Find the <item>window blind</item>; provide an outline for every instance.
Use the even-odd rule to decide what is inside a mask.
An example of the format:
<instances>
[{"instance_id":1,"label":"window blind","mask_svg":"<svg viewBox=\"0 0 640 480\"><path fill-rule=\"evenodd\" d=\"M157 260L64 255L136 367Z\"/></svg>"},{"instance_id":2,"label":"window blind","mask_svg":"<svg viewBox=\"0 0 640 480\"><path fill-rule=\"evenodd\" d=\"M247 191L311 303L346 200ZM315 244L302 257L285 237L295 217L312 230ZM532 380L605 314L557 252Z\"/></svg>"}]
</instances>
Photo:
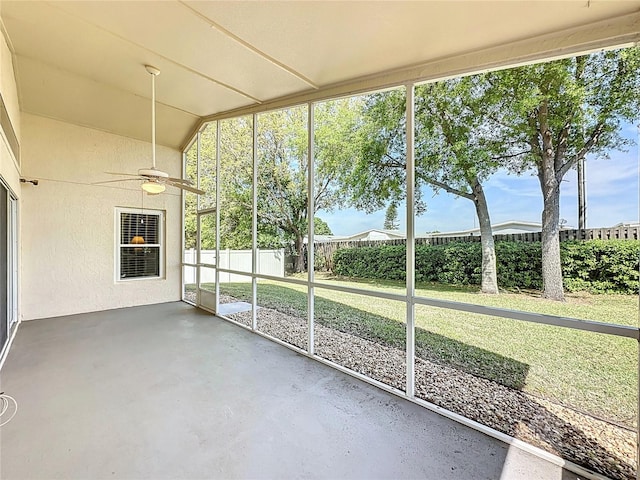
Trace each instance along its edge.
<instances>
[{"instance_id":1,"label":"window blind","mask_svg":"<svg viewBox=\"0 0 640 480\"><path fill-rule=\"evenodd\" d=\"M120 279L128 279L148 277L159 277L161 273L161 215L153 213L138 213L121 211L119 218L119 275Z\"/></svg>"}]
</instances>

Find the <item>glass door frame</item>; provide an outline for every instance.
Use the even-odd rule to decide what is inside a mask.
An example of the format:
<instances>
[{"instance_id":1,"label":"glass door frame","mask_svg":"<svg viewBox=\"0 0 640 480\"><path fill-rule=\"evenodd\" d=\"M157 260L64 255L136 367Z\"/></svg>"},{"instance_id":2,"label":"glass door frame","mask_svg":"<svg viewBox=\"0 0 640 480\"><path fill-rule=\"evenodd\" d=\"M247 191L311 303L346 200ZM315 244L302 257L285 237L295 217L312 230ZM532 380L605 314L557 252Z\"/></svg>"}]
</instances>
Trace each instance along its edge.
<instances>
[{"instance_id":1,"label":"glass door frame","mask_svg":"<svg viewBox=\"0 0 640 480\"><path fill-rule=\"evenodd\" d=\"M9 286L8 299L9 303L8 310L8 329L10 333L12 326L18 322L18 219L18 201L9 189L8 202L8 237L7 241L8 245L8 276L8 288Z\"/></svg>"}]
</instances>

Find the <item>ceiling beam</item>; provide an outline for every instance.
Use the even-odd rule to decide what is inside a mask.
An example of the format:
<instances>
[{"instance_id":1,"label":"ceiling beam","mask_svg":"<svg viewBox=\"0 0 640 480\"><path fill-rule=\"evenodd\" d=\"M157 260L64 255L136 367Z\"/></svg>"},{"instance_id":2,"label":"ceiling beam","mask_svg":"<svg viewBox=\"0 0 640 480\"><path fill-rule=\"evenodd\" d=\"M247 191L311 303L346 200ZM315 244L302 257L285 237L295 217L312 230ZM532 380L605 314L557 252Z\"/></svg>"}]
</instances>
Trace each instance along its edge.
<instances>
[{"instance_id":1,"label":"ceiling beam","mask_svg":"<svg viewBox=\"0 0 640 480\"><path fill-rule=\"evenodd\" d=\"M258 104L262 104L262 100L253 96L246 92L231 85L216 79L162 54L145 46L133 41L128 38L87 20L58 6L52 1L49 5L82 22L108 34L128 44L152 54L172 64L204 79L236 93Z\"/></svg>"},{"instance_id":2,"label":"ceiling beam","mask_svg":"<svg viewBox=\"0 0 640 480\"><path fill-rule=\"evenodd\" d=\"M182 0L178 0L178 3L182 5L196 16L227 37L239 44L243 47L256 54L270 63L275 66L294 76L314 89L319 89L319 86L299 72L276 59L241 38L186 3Z\"/></svg>"}]
</instances>

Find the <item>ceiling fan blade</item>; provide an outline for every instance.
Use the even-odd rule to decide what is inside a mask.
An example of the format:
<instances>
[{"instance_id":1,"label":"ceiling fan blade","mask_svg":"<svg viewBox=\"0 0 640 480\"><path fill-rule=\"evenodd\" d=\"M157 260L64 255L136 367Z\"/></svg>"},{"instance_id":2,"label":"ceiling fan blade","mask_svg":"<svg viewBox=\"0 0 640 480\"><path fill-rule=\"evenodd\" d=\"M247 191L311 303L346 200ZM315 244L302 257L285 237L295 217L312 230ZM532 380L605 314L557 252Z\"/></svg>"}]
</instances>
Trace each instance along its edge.
<instances>
[{"instance_id":1,"label":"ceiling fan blade","mask_svg":"<svg viewBox=\"0 0 640 480\"><path fill-rule=\"evenodd\" d=\"M136 181L143 180L143 178L137 177L139 178L134 178L120 179L105 181L96 182L92 182L91 185L97 185L101 184L112 183L130 181Z\"/></svg>"},{"instance_id":2,"label":"ceiling fan blade","mask_svg":"<svg viewBox=\"0 0 640 480\"><path fill-rule=\"evenodd\" d=\"M103 172L107 174L114 175L129 176L140 177L140 175L138 174L134 174L118 172Z\"/></svg>"},{"instance_id":3,"label":"ceiling fan blade","mask_svg":"<svg viewBox=\"0 0 640 480\"><path fill-rule=\"evenodd\" d=\"M171 177L166 177L166 180L173 182L189 185L193 186L194 185L193 181L192 181L188 179L175 178Z\"/></svg>"},{"instance_id":4,"label":"ceiling fan blade","mask_svg":"<svg viewBox=\"0 0 640 480\"><path fill-rule=\"evenodd\" d=\"M164 182L168 184L187 191L200 195L204 195L206 193L203 191L185 184L170 182L172 181L170 181Z\"/></svg>"}]
</instances>

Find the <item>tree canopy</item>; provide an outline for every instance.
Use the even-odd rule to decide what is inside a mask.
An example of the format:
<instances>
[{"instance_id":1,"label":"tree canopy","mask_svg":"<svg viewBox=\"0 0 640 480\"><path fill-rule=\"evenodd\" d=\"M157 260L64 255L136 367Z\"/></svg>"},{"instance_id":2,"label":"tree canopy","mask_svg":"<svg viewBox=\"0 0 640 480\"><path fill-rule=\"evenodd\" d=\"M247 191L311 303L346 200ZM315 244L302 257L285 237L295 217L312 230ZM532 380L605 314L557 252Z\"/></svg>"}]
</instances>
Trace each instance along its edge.
<instances>
[{"instance_id":1,"label":"tree canopy","mask_svg":"<svg viewBox=\"0 0 640 480\"><path fill-rule=\"evenodd\" d=\"M480 225L483 245L482 290L487 293L497 293L496 262L488 207L481 183L499 167L491 151L491 144L481 127L487 106L481 102L482 90L474 76L429 84L416 88L415 103L415 145L416 211L418 215L425 211L421 187L428 184L436 192L442 190L474 202ZM359 149L352 169L345 178L350 201L357 208L369 211L380 210L387 200L394 204L406 197L406 96L404 90L392 90L366 96L359 135Z\"/></svg>"},{"instance_id":2,"label":"tree canopy","mask_svg":"<svg viewBox=\"0 0 640 480\"><path fill-rule=\"evenodd\" d=\"M560 204L560 184L567 173L586 157L607 159L610 151L625 148L630 142L620 134L621 122L637 120L640 107L640 49L636 47L602 52L484 74L486 102L495 106L488 120L495 133L495 144L501 148L501 158L507 161L508 168L515 173L531 171L538 177L544 202L542 217L542 260L544 296L552 299L563 300L563 291L559 244Z\"/></svg>"},{"instance_id":3,"label":"tree canopy","mask_svg":"<svg viewBox=\"0 0 640 480\"><path fill-rule=\"evenodd\" d=\"M398 215L397 205L395 202L391 202L387 208L385 214L385 218L383 228L389 230L399 230Z\"/></svg>"}]
</instances>

